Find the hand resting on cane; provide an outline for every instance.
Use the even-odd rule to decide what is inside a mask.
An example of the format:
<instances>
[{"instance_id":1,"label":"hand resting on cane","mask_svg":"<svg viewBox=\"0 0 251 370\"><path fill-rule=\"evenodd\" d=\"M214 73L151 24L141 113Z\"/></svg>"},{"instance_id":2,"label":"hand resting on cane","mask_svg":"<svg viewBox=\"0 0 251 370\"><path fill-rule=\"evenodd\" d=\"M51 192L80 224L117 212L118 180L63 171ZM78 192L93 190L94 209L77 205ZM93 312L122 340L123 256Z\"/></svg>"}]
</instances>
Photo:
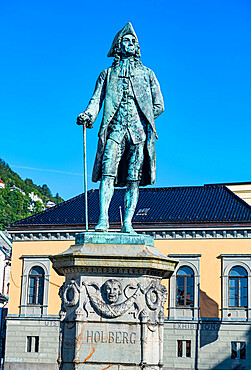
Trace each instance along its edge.
<instances>
[{"instance_id":1,"label":"hand resting on cane","mask_svg":"<svg viewBox=\"0 0 251 370\"><path fill-rule=\"evenodd\" d=\"M87 127L88 128L92 128L93 126L92 118L91 115L87 114L85 112L80 114L79 115L77 118L77 124L79 125L83 125Z\"/></svg>"}]
</instances>

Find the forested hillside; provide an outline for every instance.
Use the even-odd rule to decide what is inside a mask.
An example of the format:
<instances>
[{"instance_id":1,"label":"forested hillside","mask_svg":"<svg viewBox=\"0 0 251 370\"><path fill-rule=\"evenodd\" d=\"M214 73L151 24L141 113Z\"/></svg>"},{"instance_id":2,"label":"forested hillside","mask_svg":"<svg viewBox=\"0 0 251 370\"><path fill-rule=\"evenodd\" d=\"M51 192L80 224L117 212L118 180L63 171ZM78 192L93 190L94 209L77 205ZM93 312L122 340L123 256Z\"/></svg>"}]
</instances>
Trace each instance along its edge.
<instances>
[{"instance_id":1,"label":"forested hillside","mask_svg":"<svg viewBox=\"0 0 251 370\"><path fill-rule=\"evenodd\" d=\"M22 180L18 174L11 170L7 163L0 159L0 230L4 230L14 222L23 218L30 216L43 210L54 204L60 204L63 200L58 193L53 197L50 190L47 185L38 186L30 179Z\"/></svg>"}]
</instances>

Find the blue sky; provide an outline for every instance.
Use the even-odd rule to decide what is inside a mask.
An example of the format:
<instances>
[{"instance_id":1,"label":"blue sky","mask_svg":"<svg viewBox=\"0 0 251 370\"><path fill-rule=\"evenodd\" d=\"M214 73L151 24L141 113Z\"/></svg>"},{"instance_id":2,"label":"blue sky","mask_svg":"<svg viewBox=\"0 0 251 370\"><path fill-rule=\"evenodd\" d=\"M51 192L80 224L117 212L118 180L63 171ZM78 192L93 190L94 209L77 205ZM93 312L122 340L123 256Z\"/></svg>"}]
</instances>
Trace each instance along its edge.
<instances>
[{"instance_id":1,"label":"blue sky","mask_svg":"<svg viewBox=\"0 0 251 370\"><path fill-rule=\"evenodd\" d=\"M143 64L154 70L160 83L165 103L166 110L156 121L159 138L156 142L157 162L157 173L156 186L173 186L202 185L206 183L235 182L251 181L250 148L251 128L251 5L250 1L231 0L149 1L58 1L0 0L0 7L0 72L0 113L1 135L0 156L23 178L30 177L37 184L47 184L55 195L57 191L65 200L83 192L82 129L75 124L77 115L85 109L91 96L99 73L110 65L113 60L106 56L115 35L128 21L132 23L139 39ZM97 145L97 134L101 119L100 113L93 129L87 131L88 171L88 189L99 186L91 182L91 173Z\"/></svg>"}]
</instances>

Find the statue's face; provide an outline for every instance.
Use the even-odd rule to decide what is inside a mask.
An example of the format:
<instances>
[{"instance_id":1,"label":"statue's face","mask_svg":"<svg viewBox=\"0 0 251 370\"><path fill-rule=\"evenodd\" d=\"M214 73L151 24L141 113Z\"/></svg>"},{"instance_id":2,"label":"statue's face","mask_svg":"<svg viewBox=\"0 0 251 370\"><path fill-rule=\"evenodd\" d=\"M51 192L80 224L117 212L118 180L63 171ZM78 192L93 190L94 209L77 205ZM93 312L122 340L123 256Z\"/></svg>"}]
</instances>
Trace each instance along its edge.
<instances>
[{"instance_id":1,"label":"statue's face","mask_svg":"<svg viewBox=\"0 0 251 370\"><path fill-rule=\"evenodd\" d=\"M117 280L109 279L105 284L104 289L104 293L108 302L111 303L116 303L118 300L119 296L122 292L121 284Z\"/></svg>"},{"instance_id":2,"label":"statue's face","mask_svg":"<svg viewBox=\"0 0 251 370\"><path fill-rule=\"evenodd\" d=\"M134 36L130 34L126 34L128 35L123 36L121 43L121 51L123 55L130 56L135 54L135 48L136 40Z\"/></svg>"}]
</instances>

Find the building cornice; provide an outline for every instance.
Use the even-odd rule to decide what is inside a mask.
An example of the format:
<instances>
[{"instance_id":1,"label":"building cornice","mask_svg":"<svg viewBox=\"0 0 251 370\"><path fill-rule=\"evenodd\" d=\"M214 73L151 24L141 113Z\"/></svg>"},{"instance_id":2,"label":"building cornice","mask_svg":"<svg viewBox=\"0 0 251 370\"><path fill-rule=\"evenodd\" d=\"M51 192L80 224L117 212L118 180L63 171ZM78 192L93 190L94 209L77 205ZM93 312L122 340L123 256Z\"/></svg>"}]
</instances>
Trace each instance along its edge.
<instances>
[{"instance_id":1,"label":"building cornice","mask_svg":"<svg viewBox=\"0 0 251 370\"><path fill-rule=\"evenodd\" d=\"M135 228L136 232L140 234L145 234L153 236L156 240L161 239L173 240L190 239L251 239L251 226L245 227L241 226L209 227L204 227L187 228L176 227L146 228ZM85 231L84 228L74 229L67 228L69 229L43 229L31 230L27 229L19 230L9 230L14 242L19 241L51 241L55 240L60 241L75 240L76 234ZM109 231L114 232L119 230L114 228Z\"/></svg>"}]
</instances>

